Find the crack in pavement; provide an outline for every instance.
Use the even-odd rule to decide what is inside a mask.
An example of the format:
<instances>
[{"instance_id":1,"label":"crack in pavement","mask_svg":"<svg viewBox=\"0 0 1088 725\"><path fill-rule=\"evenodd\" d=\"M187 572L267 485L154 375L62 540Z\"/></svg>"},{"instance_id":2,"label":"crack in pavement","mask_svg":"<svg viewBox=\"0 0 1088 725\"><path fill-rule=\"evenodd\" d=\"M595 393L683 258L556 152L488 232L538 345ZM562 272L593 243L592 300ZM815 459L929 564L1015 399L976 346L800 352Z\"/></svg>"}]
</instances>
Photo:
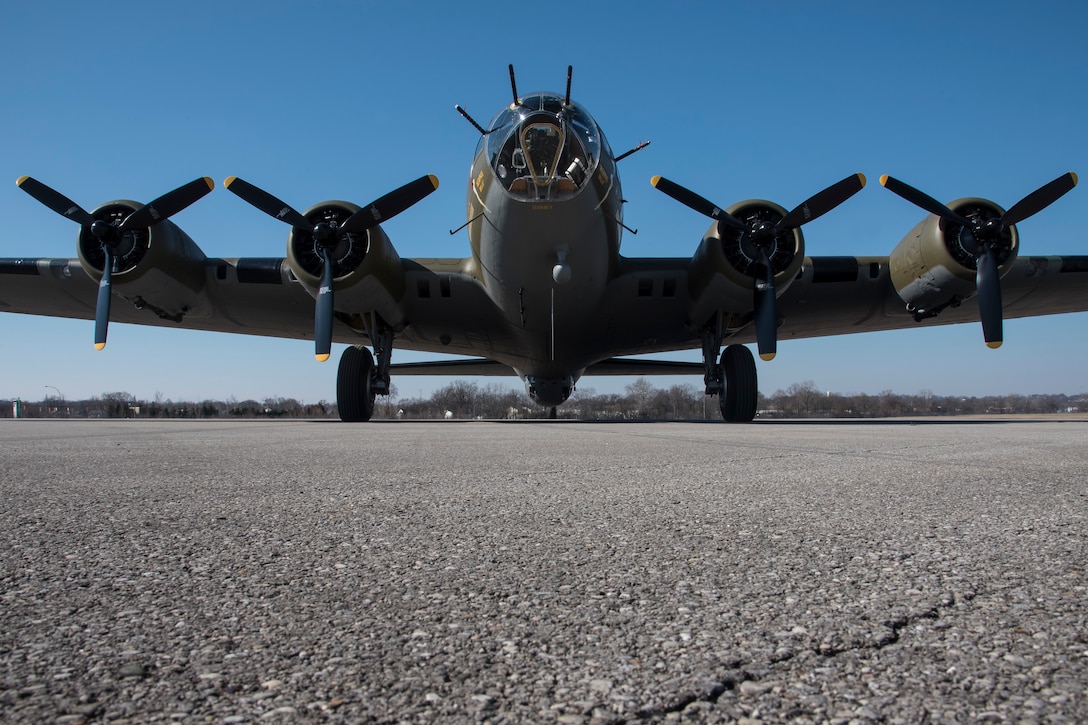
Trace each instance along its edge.
<instances>
[{"instance_id":1,"label":"crack in pavement","mask_svg":"<svg viewBox=\"0 0 1088 725\"><path fill-rule=\"evenodd\" d=\"M877 651L899 643L904 630L921 621L934 621L939 619L943 610L949 610L958 603L970 602L980 595L976 592L966 592L945 598L938 603L910 614L899 615L883 620L880 624L888 630L888 635L876 639L871 643L840 647L835 647L823 642L815 647L768 657L765 662L738 663L737 667L715 680L703 683L680 695L670 703L657 707L649 707L638 710L632 718L620 718L604 721L612 725L622 725L660 718L682 712L694 703L705 702L715 705L726 692L741 691L745 683L757 683L751 690L751 694L760 694L763 690L758 684L762 678L756 676L751 673L789 662L806 653L810 653L828 660L848 652Z\"/></svg>"}]
</instances>

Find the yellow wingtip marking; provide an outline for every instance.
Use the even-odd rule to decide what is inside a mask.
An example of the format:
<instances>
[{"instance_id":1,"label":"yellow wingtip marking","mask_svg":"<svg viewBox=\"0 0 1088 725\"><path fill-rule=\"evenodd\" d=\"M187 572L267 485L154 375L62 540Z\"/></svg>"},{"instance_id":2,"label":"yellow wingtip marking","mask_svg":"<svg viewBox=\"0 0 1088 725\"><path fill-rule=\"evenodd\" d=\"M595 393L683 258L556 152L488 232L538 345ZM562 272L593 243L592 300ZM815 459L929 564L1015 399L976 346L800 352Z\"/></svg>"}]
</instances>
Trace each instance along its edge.
<instances>
[{"instance_id":1,"label":"yellow wingtip marking","mask_svg":"<svg viewBox=\"0 0 1088 725\"><path fill-rule=\"evenodd\" d=\"M16 183L18 184L16 185L21 187L24 182L29 178L31 177L25 175L18 178Z\"/></svg>"},{"instance_id":2,"label":"yellow wingtip marking","mask_svg":"<svg viewBox=\"0 0 1088 725\"><path fill-rule=\"evenodd\" d=\"M1001 347L1004 341L991 341L985 343L988 348L993 349L997 349Z\"/></svg>"},{"instance_id":3,"label":"yellow wingtip marking","mask_svg":"<svg viewBox=\"0 0 1088 725\"><path fill-rule=\"evenodd\" d=\"M660 175L656 175L651 178L651 185L656 188L662 177Z\"/></svg>"},{"instance_id":4,"label":"yellow wingtip marking","mask_svg":"<svg viewBox=\"0 0 1088 725\"><path fill-rule=\"evenodd\" d=\"M759 356L762 360L767 361L771 361L776 357L776 353L760 353Z\"/></svg>"},{"instance_id":5,"label":"yellow wingtip marking","mask_svg":"<svg viewBox=\"0 0 1088 725\"><path fill-rule=\"evenodd\" d=\"M324 354L315 354L315 357L318 362L325 362L330 358L330 354L326 353Z\"/></svg>"},{"instance_id":6,"label":"yellow wingtip marking","mask_svg":"<svg viewBox=\"0 0 1088 725\"><path fill-rule=\"evenodd\" d=\"M224 187L229 189L230 185L238 178L235 176L230 176L225 179L223 183Z\"/></svg>"},{"instance_id":7,"label":"yellow wingtip marking","mask_svg":"<svg viewBox=\"0 0 1088 725\"><path fill-rule=\"evenodd\" d=\"M105 342L100 342L102 343L94 343L94 346L96 350L100 351L104 349L106 344Z\"/></svg>"},{"instance_id":8,"label":"yellow wingtip marking","mask_svg":"<svg viewBox=\"0 0 1088 725\"><path fill-rule=\"evenodd\" d=\"M879 181L882 186L886 186L887 182L889 178L889 175L885 174L881 175Z\"/></svg>"}]
</instances>

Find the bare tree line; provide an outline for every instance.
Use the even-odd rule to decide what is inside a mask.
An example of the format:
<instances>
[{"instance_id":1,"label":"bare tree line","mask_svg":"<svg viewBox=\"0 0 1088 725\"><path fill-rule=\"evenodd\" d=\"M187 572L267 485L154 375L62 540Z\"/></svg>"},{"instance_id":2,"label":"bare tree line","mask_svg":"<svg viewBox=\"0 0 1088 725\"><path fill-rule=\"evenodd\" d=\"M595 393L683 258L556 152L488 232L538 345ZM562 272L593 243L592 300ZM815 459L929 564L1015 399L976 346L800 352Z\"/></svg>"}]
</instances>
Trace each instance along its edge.
<instances>
[{"instance_id":1,"label":"bare tree line","mask_svg":"<svg viewBox=\"0 0 1088 725\"><path fill-rule=\"evenodd\" d=\"M843 394L819 390L813 381L805 381L760 397L758 418L868 418L997 414L1050 414L1088 411L1088 394L999 395L978 397L940 396L924 390L914 394L900 394L889 390L876 394ZM126 392L110 392L84 400L66 400L59 396L48 396L38 401L0 400L0 417L83 418L337 418L336 404L324 400L306 404L293 398L269 397L262 400L236 400L173 401L158 393L151 401L141 400ZM560 418L592 420L719 420L717 398L708 398L698 386L689 383L660 389L643 377L626 386L623 393L599 393L591 387L580 388L558 412ZM394 385L391 395L376 399L375 419L500 419L545 417L546 411L531 404L523 390L496 383L481 384L458 379L425 397L401 397Z\"/></svg>"}]
</instances>

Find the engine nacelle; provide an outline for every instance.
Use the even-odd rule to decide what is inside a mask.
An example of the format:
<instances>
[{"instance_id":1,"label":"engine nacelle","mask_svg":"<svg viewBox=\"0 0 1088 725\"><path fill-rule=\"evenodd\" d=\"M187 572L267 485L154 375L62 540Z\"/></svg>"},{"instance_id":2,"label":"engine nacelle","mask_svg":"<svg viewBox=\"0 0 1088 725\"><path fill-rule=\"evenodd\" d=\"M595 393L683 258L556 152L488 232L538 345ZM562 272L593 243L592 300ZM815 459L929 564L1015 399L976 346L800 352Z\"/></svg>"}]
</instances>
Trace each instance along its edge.
<instances>
[{"instance_id":1,"label":"engine nacelle","mask_svg":"<svg viewBox=\"0 0 1088 725\"><path fill-rule=\"evenodd\" d=\"M709 228L692 260L689 275L689 288L694 302L693 322L701 324L715 312L748 313L754 309L753 299L756 271L760 258L759 250L752 242L749 234L728 225L716 223ZM790 285L796 277L804 259L804 243L802 231L798 228L783 232L774 238L767 252L775 275L776 292L779 297ZM786 215L787 210L775 203L763 200L746 200L733 205L726 210L733 216L750 227L762 221L776 223Z\"/></svg>"},{"instance_id":2,"label":"engine nacelle","mask_svg":"<svg viewBox=\"0 0 1088 725\"><path fill-rule=\"evenodd\" d=\"M912 230L893 250L889 259L889 270L892 283L909 310L919 319L935 316L948 306L954 306L976 294L977 255L979 251L970 229L930 214ZM977 198L964 198L950 203L948 207L967 220L999 218L1005 211L989 200ZM1018 257L1018 234L1014 225L1004 229L994 249L998 264L999 275L1003 277Z\"/></svg>"},{"instance_id":3,"label":"engine nacelle","mask_svg":"<svg viewBox=\"0 0 1088 725\"><path fill-rule=\"evenodd\" d=\"M404 296L406 283L400 259L384 231L377 225L365 232L340 234L332 251L335 308L339 311L353 313L378 312L385 321L395 326L401 325L403 313L398 304ZM317 297L321 280L322 256L311 233L293 227L287 242L287 261L294 275L312 296ZM310 207L302 216L315 225L323 221L336 228L361 208L357 205L343 201L328 201Z\"/></svg>"},{"instance_id":4,"label":"engine nacelle","mask_svg":"<svg viewBox=\"0 0 1088 725\"><path fill-rule=\"evenodd\" d=\"M114 256L117 266L112 276L112 291L140 307L147 307L161 318L179 321L187 314L200 315L206 311L202 309L206 304L202 292L206 282L205 255L191 238L168 219L147 227L126 232L114 247ZM84 270L96 281L102 278L105 256L101 242L85 227L78 237L77 253ZM130 200L117 200L99 206L92 213L93 218L118 224L143 204Z\"/></svg>"}]
</instances>

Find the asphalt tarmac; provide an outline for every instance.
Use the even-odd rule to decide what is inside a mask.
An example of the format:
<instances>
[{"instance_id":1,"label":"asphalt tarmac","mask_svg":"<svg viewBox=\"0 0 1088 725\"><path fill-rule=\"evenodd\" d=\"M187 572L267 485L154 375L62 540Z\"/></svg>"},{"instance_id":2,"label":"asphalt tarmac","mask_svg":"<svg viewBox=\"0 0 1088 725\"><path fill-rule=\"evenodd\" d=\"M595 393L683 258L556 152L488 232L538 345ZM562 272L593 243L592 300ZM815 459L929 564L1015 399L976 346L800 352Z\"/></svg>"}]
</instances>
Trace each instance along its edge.
<instances>
[{"instance_id":1,"label":"asphalt tarmac","mask_svg":"<svg viewBox=\"0 0 1088 725\"><path fill-rule=\"evenodd\" d=\"M0 722L541 722L574 723L711 722L1088 722L1088 534L1088 420L1033 421L846 422L726 424L529 422L376 423L0 420Z\"/></svg>"}]
</instances>

